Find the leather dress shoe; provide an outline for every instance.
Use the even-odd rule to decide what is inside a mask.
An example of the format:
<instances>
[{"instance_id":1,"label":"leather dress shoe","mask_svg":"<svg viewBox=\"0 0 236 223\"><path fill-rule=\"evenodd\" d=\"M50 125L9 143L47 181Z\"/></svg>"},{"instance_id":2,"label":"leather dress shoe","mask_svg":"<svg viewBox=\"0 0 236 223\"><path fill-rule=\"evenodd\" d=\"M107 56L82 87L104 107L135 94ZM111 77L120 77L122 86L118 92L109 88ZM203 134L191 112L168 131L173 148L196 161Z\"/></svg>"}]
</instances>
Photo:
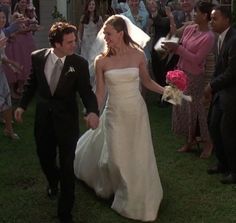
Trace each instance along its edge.
<instances>
[{"instance_id":1,"label":"leather dress shoe","mask_svg":"<svg viewBox=\"0 0 236 223\"><path fill-rule=\"evenodd\" d=\"M209 175L217 174L221 174L222 173L223 174L228 172L224 169L219 167L220 166L215 166L213 167L208 169L207 172Z\"/></svg>"},{"instance_id":2,"label":"leather dress shoe","mask_svg":"<svg viewBox=\"0 0 236 223\"><path fill-rule=\"evenodd\" d=\"M228 175L221 180L221 183L224 184L236 184L236 174L230 174Z\"/></svg>"},{"instance_id":3,"label":"leather dress shoe","mask_svg":"<svg viewBox=\"0 0 236 223\"><path fill-rule=\"evenodd\" d=\"M50 200L54 200L57 199L58 192L58 188L56 186L55 188L47 187L47 196L48 196Z\"/></svg>"}]
</instances>

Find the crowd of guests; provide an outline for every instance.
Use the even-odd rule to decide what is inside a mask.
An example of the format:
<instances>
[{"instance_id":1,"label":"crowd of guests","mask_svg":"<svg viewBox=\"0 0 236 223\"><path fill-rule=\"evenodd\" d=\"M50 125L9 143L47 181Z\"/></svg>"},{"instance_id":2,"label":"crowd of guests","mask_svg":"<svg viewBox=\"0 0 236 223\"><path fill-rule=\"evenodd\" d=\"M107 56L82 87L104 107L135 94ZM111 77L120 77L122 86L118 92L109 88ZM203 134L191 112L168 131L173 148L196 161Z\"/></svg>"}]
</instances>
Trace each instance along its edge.
<instances>
[{"instance_id":1,"label":"crowd of guests","mask_svg":"<svg viewBox=\"0 0 236 223\"><path fill-rule=\"evenodd\" d=\"M0 3L1 25L1 79L0 77L1 84L1 96L0 94L1 102L0 106L1 118L1 122L5 123L4 134L12 139L19 139L19 136L14 131L12 125L13 120L12 117L12 100L17 100L21 98L23 87L29 75L31 67L31 53L36 49L33 37L34 32L39 30L39 26L34 6L27 0L19 0L15 1L7 0L1 0Z\"/></svg>"}]
</instances>

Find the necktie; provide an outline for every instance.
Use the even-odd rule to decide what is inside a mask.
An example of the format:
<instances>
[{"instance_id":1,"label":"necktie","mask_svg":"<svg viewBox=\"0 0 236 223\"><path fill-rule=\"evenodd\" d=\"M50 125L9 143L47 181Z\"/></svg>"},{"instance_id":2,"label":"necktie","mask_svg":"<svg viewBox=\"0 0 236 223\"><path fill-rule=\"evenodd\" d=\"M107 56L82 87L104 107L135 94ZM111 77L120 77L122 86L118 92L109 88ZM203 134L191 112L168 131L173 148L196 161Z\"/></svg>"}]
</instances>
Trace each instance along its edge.
<instances>
[{"instance_id":1,"label":"necktie","mask_svg":"<svg viewBox=\"0 0 236 223\"><path fill-rule=\"evenodd\" d=\"M63 67L63 63L62 63L61 59L57 59L57 60L53 69L49 85L50 87L51 93L54 94L56 88L60 77L61 72Z\"/></svg>"},{"instance_id":2,"label":"necktie","mask_svg":"<svg viewBox=\"0 0 236 223\"><path fill-rule=\"evenodd\" d=\"M218 39L218 54L220 54L221 47L222 45L222 41L220 37Z\"/></svg>"}]
</instances>

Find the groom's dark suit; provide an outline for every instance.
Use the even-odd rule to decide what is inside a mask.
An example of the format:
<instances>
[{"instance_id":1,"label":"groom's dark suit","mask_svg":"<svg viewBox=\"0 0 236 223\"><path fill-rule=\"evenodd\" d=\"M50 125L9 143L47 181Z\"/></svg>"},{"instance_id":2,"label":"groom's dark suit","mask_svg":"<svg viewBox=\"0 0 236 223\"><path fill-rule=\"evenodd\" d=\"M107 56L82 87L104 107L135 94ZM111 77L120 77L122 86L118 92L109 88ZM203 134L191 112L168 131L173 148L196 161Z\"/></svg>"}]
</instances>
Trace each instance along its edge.
<instances>
[{"instance_id":1,"label":"groom's dark suit","mask_svg":"<svg viewBox=\"0 0 236 223\"><path fill-rule=\"evenodd\" d=\"M224 40L219 54L217 58L215 70L212 81L211 80L210 84L213 94L213 98L211 106L211 111L209 117L210 123L209 127L215 150L217 157L219 161L219 167L236 175L236 29L230 28L227 33Z\"/></svg>"},{"instance_id":2,"label":"groom's dark suit","mask_svg":"<svg viewBox=\"0 0 236 223\"><path fill-rule=\"evenodd\" d=\"M19 106L25 109L35 94L37 95L35 121L35 135L37 150L41 166L47 178L50 187L55 188L60 180L60 190L61 192L59 201L58 212L59 217L68 216L73 206L74 196L74 178L73 163L76 144L79 136L78 103L76 97L76 93L78 92L88 113L93 112L98 114L98 110L96 97L91 88L89 78L88 64L86 60L75 54L66 57L64 64L57 87L54 94L52 96L44 71L46 61L50 53L50 49L42 49L32 53L32 71L22 99ZM58 147L59 153L59 158L60 170L56 165L56 151Z\"/></svg>"}]
</instances>

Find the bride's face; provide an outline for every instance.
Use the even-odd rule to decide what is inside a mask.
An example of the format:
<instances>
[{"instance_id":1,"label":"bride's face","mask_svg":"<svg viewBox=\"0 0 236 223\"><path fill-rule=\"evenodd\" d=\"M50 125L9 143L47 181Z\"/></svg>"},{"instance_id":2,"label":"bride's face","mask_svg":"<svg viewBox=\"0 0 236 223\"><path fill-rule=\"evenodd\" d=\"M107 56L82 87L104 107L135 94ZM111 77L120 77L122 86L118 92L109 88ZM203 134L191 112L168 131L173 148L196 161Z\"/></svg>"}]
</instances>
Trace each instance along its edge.
<instances>
[{"instance_id":1,"label":"bride's face","mask_svg":"<svg viewBox=\"0 0 236 223\"><path fill-rule=\"evenodd\" d=\"M108 24L107 24L104 29L104 38L107 44L108 49L109 48L113 48L118 46L122 38L122 32L117 32L114 28L114 27Z\"/></svg>"}]
</instances>

